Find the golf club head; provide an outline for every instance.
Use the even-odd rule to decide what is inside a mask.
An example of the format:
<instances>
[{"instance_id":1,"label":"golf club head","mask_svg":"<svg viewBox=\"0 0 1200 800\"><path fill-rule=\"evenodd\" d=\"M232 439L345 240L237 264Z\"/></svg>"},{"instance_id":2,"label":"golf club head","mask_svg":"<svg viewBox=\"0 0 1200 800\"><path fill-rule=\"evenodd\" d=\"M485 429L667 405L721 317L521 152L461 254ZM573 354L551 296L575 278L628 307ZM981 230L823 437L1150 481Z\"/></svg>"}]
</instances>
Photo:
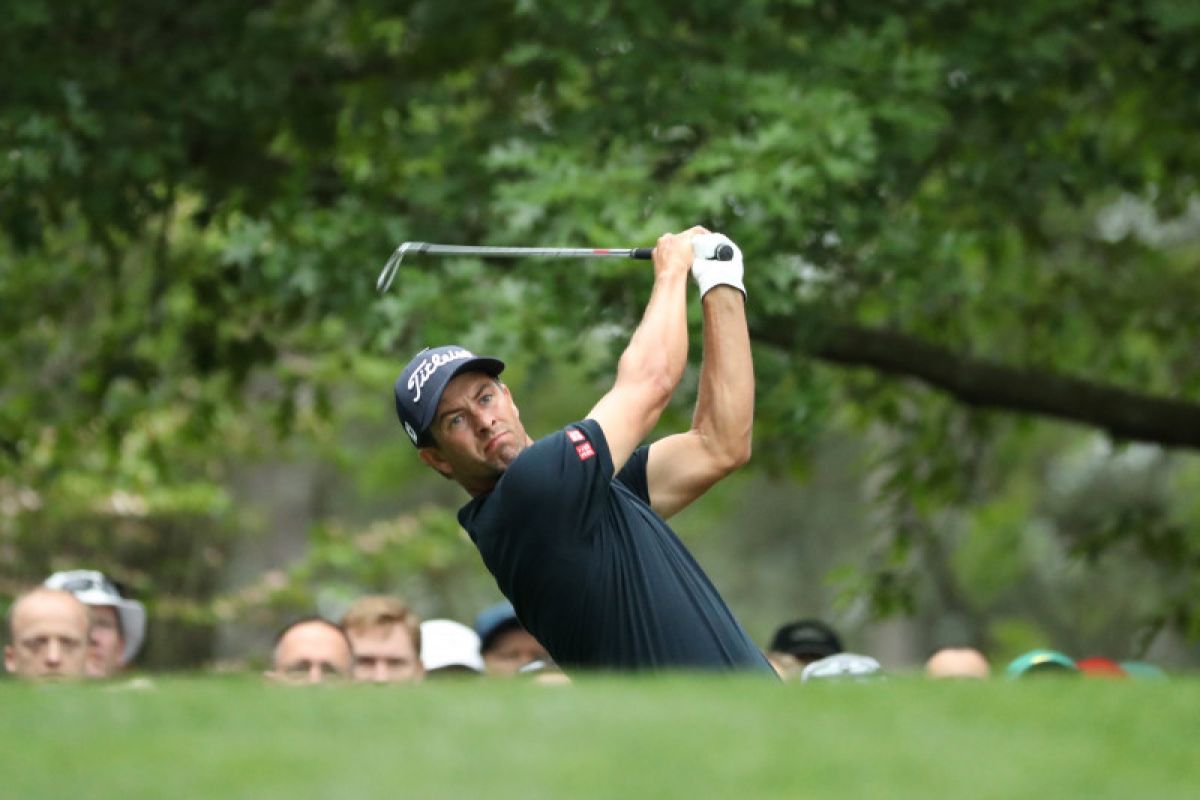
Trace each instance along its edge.
<instances>
[{"instance_id":1,"label":"golf club head","mask_svg":"<svg viewBox=\"0 0 1200 800\"><path fill-rule=\"evenodd\" d=\"M390 287L405 255L409 249L416 245L421 244L414 242L404 242L394 251L392 255L386 263L377 280L376 289L380 292L386 292Z\"/></svg>"}]
</instances>

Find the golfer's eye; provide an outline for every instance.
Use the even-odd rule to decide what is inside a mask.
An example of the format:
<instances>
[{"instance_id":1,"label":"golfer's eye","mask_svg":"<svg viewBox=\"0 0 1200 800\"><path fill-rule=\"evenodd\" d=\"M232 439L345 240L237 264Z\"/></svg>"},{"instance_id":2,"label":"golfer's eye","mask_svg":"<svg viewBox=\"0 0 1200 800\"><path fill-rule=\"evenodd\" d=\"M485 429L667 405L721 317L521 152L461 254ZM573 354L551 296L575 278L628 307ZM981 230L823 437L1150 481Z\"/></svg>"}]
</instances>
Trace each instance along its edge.
<instances>
[{"instance_id":1,"label":"golfer's eye","mask_svg":"<svg viewBox=\"0 0 1200 800\"><path fill-rule=\"evenodd\" d=\"M485 405L490 403L493 398L493 393L486 393L480 397L480 403Z\"/></svg>"},{"instance_id":2,"label":"golfer's eye","mask_svg":"<svg viewBox=\"0 0 1200 800\"><path fill-rule=\"evenodd\" d=\"M451 417L447 419L446 426L448 428L453 428L458 426L462 423L463 419L462 414L456 414Z\"/></svg>"}]
</instances>

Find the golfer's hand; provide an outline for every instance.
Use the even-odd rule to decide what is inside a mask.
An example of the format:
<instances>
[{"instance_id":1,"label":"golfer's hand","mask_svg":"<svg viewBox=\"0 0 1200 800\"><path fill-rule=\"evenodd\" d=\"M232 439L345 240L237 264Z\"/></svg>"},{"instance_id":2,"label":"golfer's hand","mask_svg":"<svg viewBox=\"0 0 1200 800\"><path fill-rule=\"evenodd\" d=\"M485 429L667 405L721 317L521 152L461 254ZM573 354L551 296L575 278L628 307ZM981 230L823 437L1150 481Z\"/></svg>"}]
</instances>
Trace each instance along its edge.
<instances>
[{"instance_id":1,"label":"golfer's hand","mask_svg":"<svg viewBox=\"0 0 1200 800\"><path fill-rule=\"evenodd\" d=\"M695 227L677 234L665 234L659 238L653 252L653 260L656 277L681 274L686 275L691 268L695 257L692 241L697 235L706 234L707 230L700 226Z\"/></svg>"},{"instance_id":2,"label":"golfer's hand","mask_svg":"<svg viewBox=\"0 0 1200 800\"><path fill-rule=\"evenodd\" d=\"M746 292L743 281L743 258L739 247L723 234L707 232L696 236L691 240L696 258L690 270L700 289L701 297L717 286L729 286L740 291L745 298ZM732 248L734 258L725 261L714 259L715 254L722 245Z\"/></svg>"}]
</instances>

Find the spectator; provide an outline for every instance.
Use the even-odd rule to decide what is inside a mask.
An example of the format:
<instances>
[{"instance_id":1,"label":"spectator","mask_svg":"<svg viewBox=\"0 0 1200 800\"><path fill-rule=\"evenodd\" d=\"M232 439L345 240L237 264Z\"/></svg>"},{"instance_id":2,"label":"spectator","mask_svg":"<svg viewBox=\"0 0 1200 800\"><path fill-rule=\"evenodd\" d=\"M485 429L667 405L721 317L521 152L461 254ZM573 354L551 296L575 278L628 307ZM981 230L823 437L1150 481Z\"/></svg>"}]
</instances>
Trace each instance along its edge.
<instances>
[{"instance_id":1,"label":"spectator","mask_svg":"<svg viewBox=\"0 0 1200 800\"><path fill-rule=\"evenodd\" d=\"M1077 660L1075 665L1084 677L1116 679L1124 679L1129 677L1128 673L1118 662L1105 657L1095 656Z\"/></svg>"},{"instance_id":2,"label":"spectator","mask_svg":"<svg viewBox=\"0 0 1200 800\"><path fill-rule=\"evenodd\" d=\"M90 624L87 607L69 592L41 587L37 587L17 597L10 608L6 619L8 639L4 650L6 670L22 678L45 680L83 678L87 671L89 630Z\"/></svg>"},{"instance_id":3,"label":"spectator","mask_svg":"<svg viewBox=\"0 0 1200 800\"><path fill-rule=\"evenodd\" d=\"M519 676L528 677L532 682L542 685L568 685L572 683L569 677L558 667L551 662L538 660L527 663L518 670Z\"/></svg>"},{"instance_id":4,"label":"spectator","mask_svg":"<svg viewBox=\"0 0 1200 800\"><path fill-rule=\"evenodd\" d=\"M785 624L775 632L767 656L769 661L781 678L786 680L798 677L805 666L815 661L843 652L843 647L838 635L826 624L816 619L802 619Z\"/></svg>"},{"instance_id":5,"label":"spectator","mask_svg":"<svg viewBox=\"0 0 1200 800\"><path fill-rule=\"evenodd\" d=\"M341 626L350 640L354 656L353 678L357 681L379 683L413 683L423 680L424 672L420 658L421 646L421 624L418 617L401 598L390 596L366 596L352 604L342 619Z\"/></svg>"},{"instance_id":6,"label":"spectator","mask_svg":"<svg viewBox=\"0 0 1200 800\"><path fill-rule=\"evenodd\" d=\"M878 661L872 657L856 653L842 652L812 662L804 667L801 673L801 681L806 682L814 680L830 680L860 682L871 680L882 677L882 668Z\"/></svg>"},{"instance_id":7,"label":"spectator","mask_svg":"<svg viewBox=\"0 0 1200 800\"><path fill-rule=\"evenodd\" d=\"M968 647L959 648L943 648L935 652L925 663L925 673L929 678L969 678L982 679L990 677L990 667L985 657L978 650Z\"/></svg>"},{"instance_id":8,"label":"spectator","mask_svg":"<svg viewBox=\"0 0 1200 800\"><path fill-rule=\"evenodd\" d=\"M485 609L476 617L475 628L480 640L480 650L487 674L494 676L511 676L517 674L523 666L535 661L548 662L552 660L546 650L521 624L511 603L507 601L501 601Z\"/></svg>"},{"instance_id":9,"label":"spectator","mask_svg":"<svg viewBox=\"0 0 1200 800\"><path fill-rule=\"evenodd\" d=\"M479 676L484 670L484 663L480 653L480 643L478 635L468 626L450 619L433 619L421 623L421 657L426 677L443 677L457 675Z\"/></svg>"},{"instance_id":10,"label":"spectator","mask_svg":"<svg viewBox=\"0 0 1200 800\"><path fill-rule=\"evenodd\" d=\"M1164 680L1168 678L1168 674L1161 668L1155 665L1142 661L1122 661L1120 666L1128 676L1135 679Z\"/></svg>"},{"instance_id":11,"label":"spectator","mask_svg":"<svg viewBox=\"0 0 1200 800\"><path fill-rule=\"evenodd\" d=\"M91 631L88 656L88 674L93 677L112 677L131 664L143 643L146 625L146 614L144 606L140 602L127 598L117 583L108 578L101 572L93 570L68 570L54 573L46 579L45 586L69 592L88 607L91 619Z\"/></svg>"},{"instance_id":12,"label":"spectator","mask_svg":"<svg viewBox=\"0 0 1200 800\"><path fill-rule=\"evenodd\" d=\"M1078 667L1072 659L1063 653L1048 649L1034 649L1019 656L1009 663L1006 669L1006 673L1011 680L1031 675L1078 675Z\"/></svg>"},{"instance_id":13,"label":"spectator","mask_svg":"<svg viewBox=\"0 0 1200 800\"><path fill-rule=\"evenodd\" d=\"M296 685L321 683L350 678L353 668L353 653L351 643L345 632L338 626L322 618L310 617L294 622L285 627L277 637L273 655L273 669L265 674L270 680Z\"/></svg>"}]
</instances>

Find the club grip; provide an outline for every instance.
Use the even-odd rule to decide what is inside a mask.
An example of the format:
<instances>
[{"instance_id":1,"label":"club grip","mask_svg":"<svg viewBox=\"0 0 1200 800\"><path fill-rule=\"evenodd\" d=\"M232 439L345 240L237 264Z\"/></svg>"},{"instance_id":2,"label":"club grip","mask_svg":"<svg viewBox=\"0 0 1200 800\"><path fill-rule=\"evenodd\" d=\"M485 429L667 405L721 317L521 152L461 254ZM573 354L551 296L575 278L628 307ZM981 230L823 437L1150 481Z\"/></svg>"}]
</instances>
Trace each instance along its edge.
<instances>
[{"instance_id":1,"label":"club grip","mask_svg":"<svg viewBox=\"0 0 1200 800\"><path fill-rule=\"evenodd\" d=\"M732 261L734 257L734 250L732 246L728 245L721 245L717 249L714 255L714 260L723 261ZM653 256L653 248L635 248L630 251L629 257L634 259L645 260L651 260Z\"/></svg>"}]
</instances>

